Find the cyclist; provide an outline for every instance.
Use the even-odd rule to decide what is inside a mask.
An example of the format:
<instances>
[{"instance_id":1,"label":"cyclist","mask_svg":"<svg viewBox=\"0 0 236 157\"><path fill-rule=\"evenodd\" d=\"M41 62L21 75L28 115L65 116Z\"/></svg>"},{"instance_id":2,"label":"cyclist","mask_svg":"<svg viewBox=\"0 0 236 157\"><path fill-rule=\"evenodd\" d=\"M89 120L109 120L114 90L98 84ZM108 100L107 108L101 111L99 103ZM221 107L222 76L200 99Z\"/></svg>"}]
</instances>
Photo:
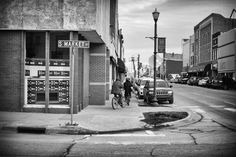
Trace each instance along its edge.
<instances>
[{"instance_id":1,"label":"cyclist","mask_svg":"<svg viewBox=\"0 0 236 157\"><path fill-rule=\"evenodd\" d=\"M115 82L113 83L112 87L111 94L114 94L115 98L117 96L119 96L119 98L118 101L119 99L118 103L121 104L122 104L122 94L121 90L123 87L123 86L120 80L117 78Z\"/></svg>"},{"instance_id":2,"label":"cyclist","mask_svg":"<svg viewBox=\"0 0 236 157\"><path fill-rule=\"evenodd\" d=\"M131 82L130 83L130 78L126 78L126 82L124 83L125 97L126 100L129 100L130 96L131 98L132 86L133 86ZM127 105L129 105L129 101L127 101Z\"/></svg>"}]
</instances>

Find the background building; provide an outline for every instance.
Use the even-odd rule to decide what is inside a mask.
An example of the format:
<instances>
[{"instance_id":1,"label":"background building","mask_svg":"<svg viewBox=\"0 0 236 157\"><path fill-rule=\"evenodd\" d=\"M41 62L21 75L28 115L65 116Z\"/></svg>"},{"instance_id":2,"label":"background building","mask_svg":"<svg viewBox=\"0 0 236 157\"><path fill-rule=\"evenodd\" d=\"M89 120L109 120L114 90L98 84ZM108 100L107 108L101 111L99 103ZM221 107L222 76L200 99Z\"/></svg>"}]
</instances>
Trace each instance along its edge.
<instances>
[{"instance_id":1,"label":"background building","mask_svg":"<svg viewBox=\"0 0 236 157\"><path fill-rule=\"evenodd\" d=\"M221 34L221 35L218 36L218 56L217 54L218 62L218 73L222 75L225 75L231 78L233 78L233 80L236 80L236 29L233 29L229 31Z\"/></svg>"},{"instance_id":2,"label":"background building","mask_svg":"<svg viewBox=\"0 0 236 157\"><path fill-rule=\"evenodd\" d=\"M110 85L119 73L124 73L123 60L123 37L118 28L118 4L117 0L55 0L47 1L29 0L25 1L11 0L2 0L0 7L1 12L0 17L0 68L1 72L0 79L0 110L13 111L26 111L66 113L70 112L73 96L73 111L76 113L88 105L104 105L106 99L108 99ZM58 48L58 40L77 40L90 42L90 48ZM72 60L72 54L74 54L74 67ZM74 84L71 83L74 79Z\"/></svg>"},{"instance_id":3,"label":"background building","mask_svg":"<svg viewBox=\"0 0 236 157\"><path fill-rule=\"evenodd\" d=\"M189 40L190 45L189 47L190 55L189 61L190 59L189 63L190 65L189 66L188 73L195 73L191 70L192 68L192 67L196 66L196 59L195 55L196 57L194 49L195 48L194 45L194 35L191 35L190 38L190 42Z\"/></svg>"},{"instance_id":4,"label":"background building","mask_svg":"<svg viewBox=\"0 0 236 157\"><path fill-rule=\"evenodd\" d=\"M182 39L182 47L183 61L183 67L182 72L187 72L189 71L190 63L190 39Z\"/></svg>"},{"instance_id":5,"label":"background building","mask_svg":"<svg viewBox=\"0 0 236 157\"><path fill-rule=\"evenodd\" d=\"M165 71L166 77L166 79L168 75L169 77L169 74L180 74L182 70L183 66L183 55L181 54L170 53L166 53L165 55L166 61L166 65L164 67L167 69L164 69ZM162 65L160 69L163 70L163 68L163 67Z\"/></svg>"},{"instance_id":6,"label":"background building","mask_svg":"<svg viewBox=\"0 0 236 157\"><path fill-rule=\"evenodd\" d=\"M191 70L193 70L197 71L198 75L203 76L208 76L212 77L213 76L212 67L214 66L216 57L213 57L215 53L213 50L214 49L213 45L213 40L214 36L213 35L218 32L224 32L229 30L236 26L235 25L235 20L223 17L222 15L218 14L212 13L198 24L194 27L195 47L195 55L197 64L198 65Z\"/></svg>"}]
</instances>

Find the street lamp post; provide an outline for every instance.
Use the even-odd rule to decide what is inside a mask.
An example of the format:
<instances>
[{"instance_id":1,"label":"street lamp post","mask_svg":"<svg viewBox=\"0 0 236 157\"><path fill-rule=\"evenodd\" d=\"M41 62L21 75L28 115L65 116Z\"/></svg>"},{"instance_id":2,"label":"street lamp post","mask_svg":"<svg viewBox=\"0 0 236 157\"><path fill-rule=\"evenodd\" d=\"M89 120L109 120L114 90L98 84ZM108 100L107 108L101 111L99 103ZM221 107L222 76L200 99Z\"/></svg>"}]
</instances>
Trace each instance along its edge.
<instances>
[{"instance_id":1,"label":"street lamp post","mask_svg":"<svg viewBox=\"0 0 236 157\"><path fill-rule=\"evenodd\" d=\"M154 94L153 92L154 96L153 100L152 100L154 105L158 104L157 103L156 94L156 59L157 49L156 51L157 47L156 49L157 44L156 46L157 40L157 21L159 17L159 13L160 14L157 10L156 7L154 12L152 12L152 13L155 24L154 27Z\"/></svg>"}]
</instances>

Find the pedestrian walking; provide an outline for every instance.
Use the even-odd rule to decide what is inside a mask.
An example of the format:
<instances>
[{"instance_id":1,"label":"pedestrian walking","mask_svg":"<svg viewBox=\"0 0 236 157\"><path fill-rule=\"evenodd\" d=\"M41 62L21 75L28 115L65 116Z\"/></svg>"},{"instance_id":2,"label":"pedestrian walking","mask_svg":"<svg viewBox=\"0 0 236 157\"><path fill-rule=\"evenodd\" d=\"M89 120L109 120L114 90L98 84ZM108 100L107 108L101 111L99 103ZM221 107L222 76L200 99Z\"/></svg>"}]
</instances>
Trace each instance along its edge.
<instances>
[{"instance_id":1,"label":"pedestrian walking","mask_svg":"<svg viewBox=\"0 0 236 157\"><path fill-rule=\"evenodd\" d=\"M133 86L131 82L130 83L130 78L126 78L126 82L124 84L125 95L125 99L128 100L131 98L132 86ZM129 101L127 101L128 106L129 105Z\"/></svg>"}]
</instances>

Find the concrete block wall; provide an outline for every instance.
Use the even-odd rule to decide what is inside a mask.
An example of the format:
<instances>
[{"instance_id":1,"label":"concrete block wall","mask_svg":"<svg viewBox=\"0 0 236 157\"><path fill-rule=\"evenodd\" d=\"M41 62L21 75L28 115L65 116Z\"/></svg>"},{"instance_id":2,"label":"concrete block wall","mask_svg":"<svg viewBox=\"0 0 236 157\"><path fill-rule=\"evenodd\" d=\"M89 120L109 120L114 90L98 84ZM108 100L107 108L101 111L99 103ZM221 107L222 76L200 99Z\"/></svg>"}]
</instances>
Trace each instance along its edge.
<instances>
[{"instance_id":1,"label":"concrete block wall","mask_svg":"<svg viewBox=\"0 0 236 157\"><path fill-rule=\"evenodd\" d=\"M45 0L23 0L25 1L17 0L1 0L0 5L1 14L0 15L0 28L19 29L39 30L40 29L55 29L78 30L85 30L96 29L96 8L97 2L94 0L49 0L51 1Z\"/></svg>"},{"instance_id":2,"label":"concrete block wall","mask_svg":"<svg viewBox=\"0 0 236 157\"><path fill-rule=\"evenodd\" d=\"M22 78L24 75L24 68L23 49L22 47L23 35L22 31L0 31L0 72L0 110L3 111L20 111L21 109L23 97L23 93L22 91L23 87L23 83L21 82L24 82Z\"/></svg>"},{"instance_id":3,"label":"concrete block wall","mask_svg":"<svg viewBox=\"0 0 236 157\"><path fill-rule=\"evenodd\" d=\"M107 49L106 56L106 100L109 100L109 96L110 92L109 90L110 82L110 77L109 79L110 75L110 68L109 70L110 66L110 53Z\"/></svg>"},{"instance_id":4,"label":"concrete block wall","mask_svg":"<svg viewBox=\"0 0 236 157\"><path fill-rule=\"evenodd\" d=\"M91 105L103 105L105 104L106 96L106 48L105 44L95 44L95 43L90 45L90 61L89 80L89 94L90 92L89 103Z\"/></svg>"}]
</instances>

